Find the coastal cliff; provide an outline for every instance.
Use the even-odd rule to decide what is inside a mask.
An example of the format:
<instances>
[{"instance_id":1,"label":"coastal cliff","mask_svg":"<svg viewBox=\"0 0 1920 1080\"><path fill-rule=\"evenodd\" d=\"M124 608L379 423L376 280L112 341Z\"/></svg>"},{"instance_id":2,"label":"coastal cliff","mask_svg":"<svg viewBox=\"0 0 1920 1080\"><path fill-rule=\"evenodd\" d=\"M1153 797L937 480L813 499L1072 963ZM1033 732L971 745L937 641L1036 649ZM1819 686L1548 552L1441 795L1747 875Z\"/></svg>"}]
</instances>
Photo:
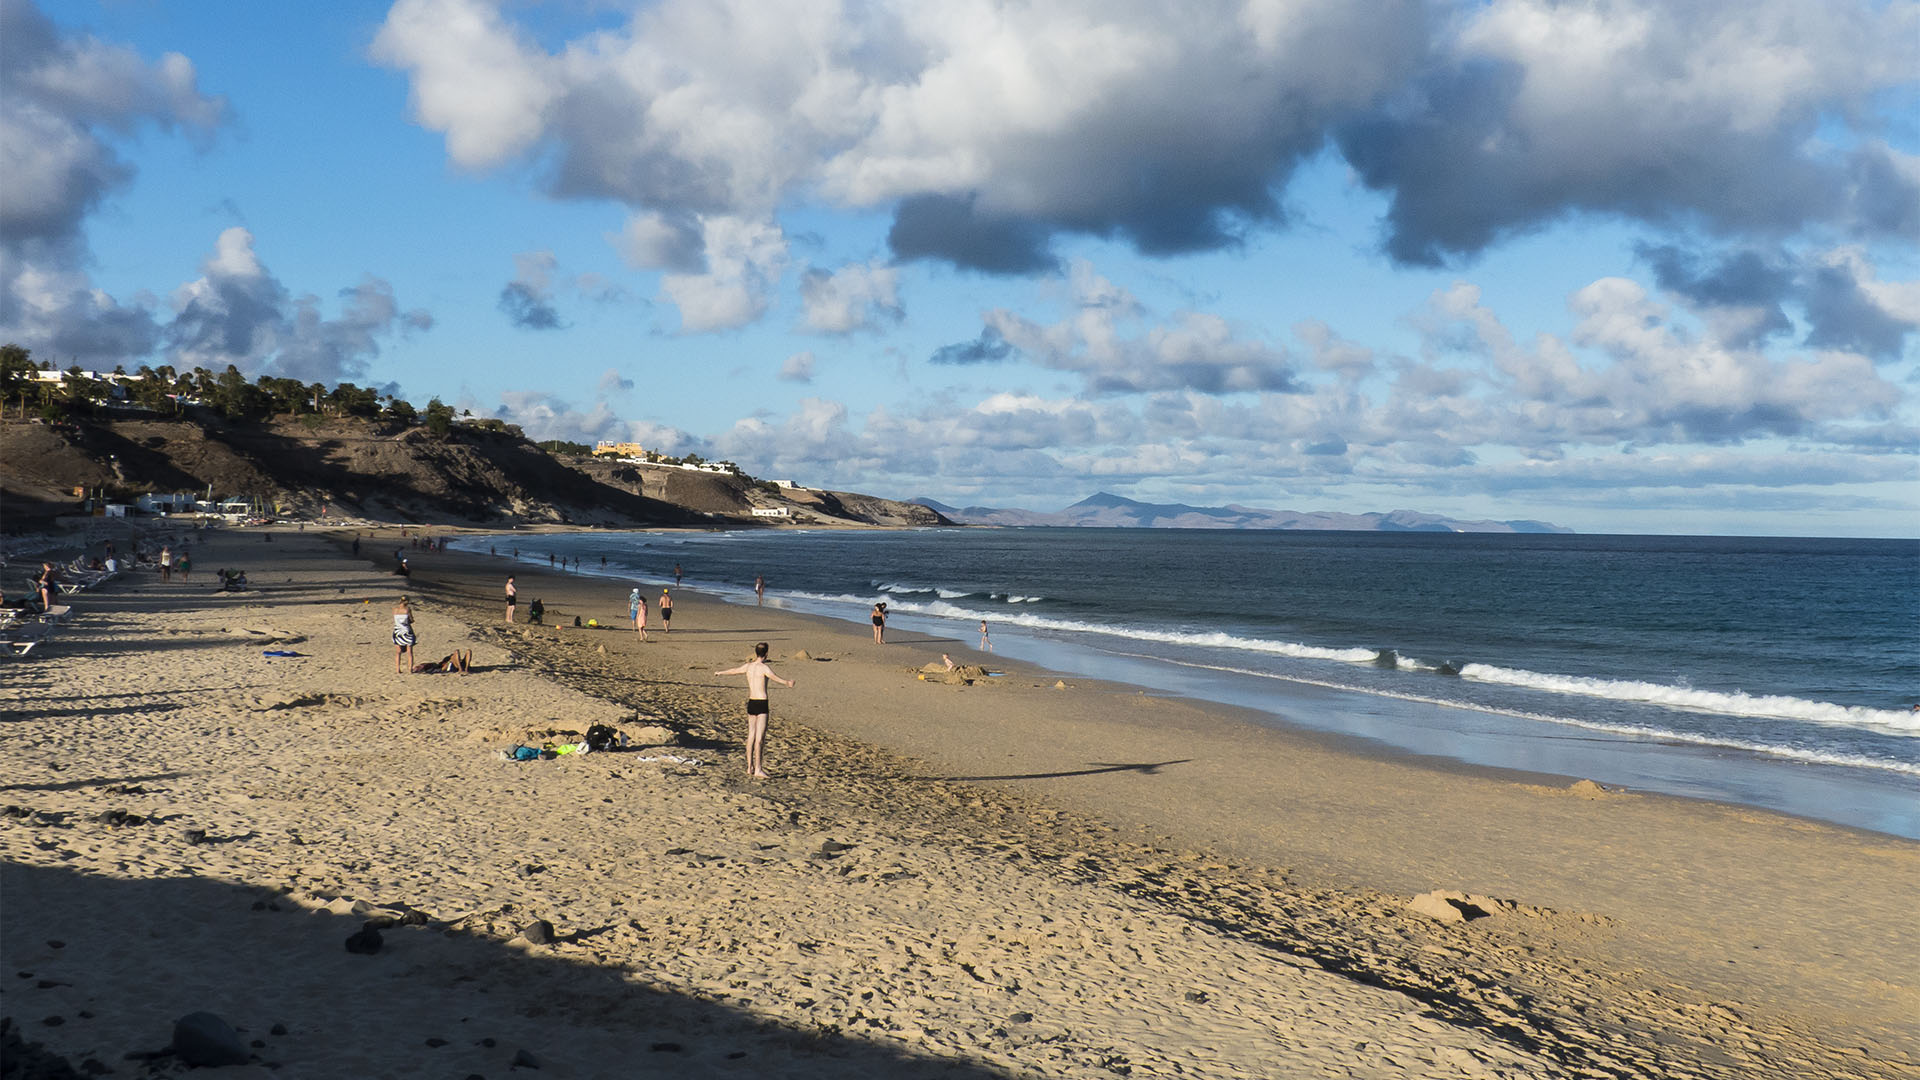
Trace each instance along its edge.
<instances>
[{"instance_id":1,"label":"coastal cliff","mask_svg":"<svg viewBox=\"0 0 1920 1080\"><path fill-rule=\"evenodd\" d=\"M209 414L179 418L95 418L55 424L9 420L0 425L0 518L11 531L81 508L76 489L128 503L141 494L183 492L241 497L297 517L316 516L321 511L379 521L510 524L564 524L612 527L801 523L820 525L940 525L948 521L925 507L866 496L798 489L772 489L747 477L693 472L665 466L631 465L548 451L513 432L458 425L442 436L420 428L350 417L282 416L259 422L232 423ZM786 510L786 516L756 516L754 510Z\"/></svg>"}]
</instances>

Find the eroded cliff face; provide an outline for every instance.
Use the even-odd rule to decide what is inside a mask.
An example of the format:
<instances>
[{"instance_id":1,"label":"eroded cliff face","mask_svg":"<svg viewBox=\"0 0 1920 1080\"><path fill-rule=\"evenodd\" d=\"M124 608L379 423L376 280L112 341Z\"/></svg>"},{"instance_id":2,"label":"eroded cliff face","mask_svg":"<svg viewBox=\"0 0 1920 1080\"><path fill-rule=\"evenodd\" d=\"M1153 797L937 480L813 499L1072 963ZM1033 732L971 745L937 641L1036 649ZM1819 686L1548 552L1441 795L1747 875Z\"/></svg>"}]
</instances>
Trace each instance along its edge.
<instances>
[{"instance_id":1,"label":"eroded cliff face","mask_svg":"<svg viewBox=\"0 0 1920 1080\"><path fill-rule=\"evenodd\" d=\"M923 507L846 493L814 493L805 501L772 496L741 478L552 455L512 434L459 429L442 439L419 427L403 428L362 420L282 417L262 424L230 424L211 418L86 420L58 426L29 421L0 421L0 496L10 508L57 508L77 502L72 489L107 487L112 496L129 498L136 493L192 491L251 497L301 513L317 513L322 504L372 519L456 523L554 523L621 527L766 524L751 513L756 506L783 506L814 515L814 524L942 524L937 515Z\"/></svg>"}]
</instances>

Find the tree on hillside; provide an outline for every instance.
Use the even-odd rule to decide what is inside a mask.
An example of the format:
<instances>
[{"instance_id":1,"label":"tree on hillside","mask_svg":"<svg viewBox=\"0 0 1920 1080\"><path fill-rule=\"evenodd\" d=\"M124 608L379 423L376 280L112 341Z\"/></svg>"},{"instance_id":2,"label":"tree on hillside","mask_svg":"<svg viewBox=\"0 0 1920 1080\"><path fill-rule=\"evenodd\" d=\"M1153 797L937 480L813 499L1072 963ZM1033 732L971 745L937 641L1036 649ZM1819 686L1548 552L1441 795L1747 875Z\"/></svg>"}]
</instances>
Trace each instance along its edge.
<instances>
[{"instance_id":1,"label":"tree on hillside","mask_svg":"<svg viewBox=\"0 0 1920 1080\"><path fill-rule=\"evenodd\" d=\"M256 420L266 415L271 407L271 400L260 389L249 383L237 368L230 364L214 381L206 401L229 420L237 421Z\"/></svg>"},{"instance_id":2,"label":"tree on hillside","mask_svg":"<svg viewBox=\"0 0 1920 1080\"><path fill-rule=\"evenodd\" d=\"M311 410L307 385L296 379L276 377L263 374L256 379L256 388L267 398L271 413L287 413L296 415Z\"/></svg>"},{"instance_id":3,"label":"tree on hillside","mask_svg":"<svg viewBox=\"0 0 1920 1080\"><path fill-rule=\"evenodd\" d=\"M86 415L93 413L98 402L107 396L108 384L93 378L76 364L72 366L65 372L63 381L59 384L56 397L67 413Z\"/></svg>"},{"instance_id":4,"label":"tree on hillside","mask_svg":"<svg viewBox=\"0 0 1920 1080\"><path fill-rule=\"evenodd\" d=\"M128 393L134 403L154 411L171 411L175 408L174 403L168 400L168 394L172 392L172 369L167 367L156 369L143 365L137 371L128 386Z\"/></svg>"},{"instance_id":5,"label":"tree on hillside","mask_svg":"<svg viewBox=\"0 0 1920 1080\"><path fill-rule=\"evenodd\" d=\"M418 422L419 413L408 401L396 397L389 401L386 408L386 414L388 418L403 425L410 426Z\"/></svg>"},{"instance_id":6,"label":"tree on hillside","mask_svg":"<svg viewBox=\"0 0 1920 1080\"><path fill-rule=\"evenodd\" d=\"M450 433L454 414L453 409L442 402L439 398L435 397L428 403L424 414L427 427L436 437L445 438Z\"/></svg>"},{"instance_id":7,"label":"tree on hillside","mask_svg":"<svg viewBox=\"0 0 1920 1080\"><path fill-rule=\"evenodd\" d=\"M11 343L0 347L0 404L17 397L24 412L27 397L33 386L36 368L32 362L30 349Z\"/></svg>"},{"instance_id":8,"label":"tree on hillside","mask_svg":"<svg viewBox=\"0 0 1920 1080\"><path fill-rule=\"evenodd\" d=\"M340 383L328 396L328 400L338 414L372 419L380 414L379 392L371 388L362 388L350 383Z\"/></svg>"}]
</instances>

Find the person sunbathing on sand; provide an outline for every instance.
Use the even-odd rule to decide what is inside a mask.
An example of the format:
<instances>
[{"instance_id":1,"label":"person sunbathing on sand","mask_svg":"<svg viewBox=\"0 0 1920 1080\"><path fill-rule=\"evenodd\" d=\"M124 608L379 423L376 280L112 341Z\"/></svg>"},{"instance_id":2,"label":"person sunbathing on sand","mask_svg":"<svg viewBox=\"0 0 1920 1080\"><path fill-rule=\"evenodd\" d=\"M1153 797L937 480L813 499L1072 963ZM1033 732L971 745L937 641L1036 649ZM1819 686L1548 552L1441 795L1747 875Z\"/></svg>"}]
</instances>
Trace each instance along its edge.
<instances>
[{"instance_id":1,"label":"person sunbathing on sand","mask_svg":"<svg viewBox=\"0 0 1920 1080\"><path fill-rule=\"evenodd\" d=\"M469 673L471 661L471 651L456 650L438 662L429 662L416 665L413 669L413 673L457 673L463 675Z\"/></svg>"},{"instance_id":2,"label":"person sunbathing on sand","mask_svg":"<svg viewBox=\"0 0 1920 1080\"><path fill-rule=\"evenodd\" d=\"M742 674L747 676L749 695L746 706L748 731L746 745L748 771L753 778L770 778L763 768L763 748L770 712L767 681L771 680L791 689L796 684L775 674L766 663L769 647L765 641L755 644L753 659L742 665L713 673L720 676Z\"/></svg>"}]
</instances>

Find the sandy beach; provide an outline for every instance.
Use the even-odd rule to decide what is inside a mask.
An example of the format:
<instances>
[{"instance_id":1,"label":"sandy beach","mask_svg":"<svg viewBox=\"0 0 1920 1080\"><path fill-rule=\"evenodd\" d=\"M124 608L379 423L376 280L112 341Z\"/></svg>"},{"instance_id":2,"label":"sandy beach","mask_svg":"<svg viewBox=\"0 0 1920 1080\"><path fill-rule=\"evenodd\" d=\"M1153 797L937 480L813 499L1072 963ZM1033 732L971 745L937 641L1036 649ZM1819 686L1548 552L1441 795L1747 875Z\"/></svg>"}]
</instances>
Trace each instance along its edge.
<instances>
[{"instance_id":1,"label":"sandy beach","mask_svg":"<svg viewBox=\"0 0 1920 1080\"><path fill-rule=\"evenodd\" d=\"M1393 757L1348 742L1259 724L1233 711L990 660L1002 677L951 681L925 664L989 661L961 643L898 633L876 647L865 627L676 591L672 634L626 630L626 585L474 555L413 553L410 580L385 572L399 532L385 528L352 558L342 534L222 529L196 541L192 582L140 570L74 597L75 617L46 644L0 668L6 760L0 922L6 1016L21 1038L101 1076L171 1075L175 1020L202 1010L233 1026L247 1058L219 1076L1868 1077L1920 1076L1920 928L1912 917L1920 844L1756 811ZM774 688L766 782L744 776L744 680L711 673L744 661L757 640L795 689ZM422 661L472 648L471 674L395 674L390 611L402 593L414 600ZM514 762L513 745L570 744L595 723L626 733L624 750ZM503 626L499 596L507 572L547 608L547 627ZM217 567L245 568L249 592L216 592Z\"/></svg>"}]
</instances>

